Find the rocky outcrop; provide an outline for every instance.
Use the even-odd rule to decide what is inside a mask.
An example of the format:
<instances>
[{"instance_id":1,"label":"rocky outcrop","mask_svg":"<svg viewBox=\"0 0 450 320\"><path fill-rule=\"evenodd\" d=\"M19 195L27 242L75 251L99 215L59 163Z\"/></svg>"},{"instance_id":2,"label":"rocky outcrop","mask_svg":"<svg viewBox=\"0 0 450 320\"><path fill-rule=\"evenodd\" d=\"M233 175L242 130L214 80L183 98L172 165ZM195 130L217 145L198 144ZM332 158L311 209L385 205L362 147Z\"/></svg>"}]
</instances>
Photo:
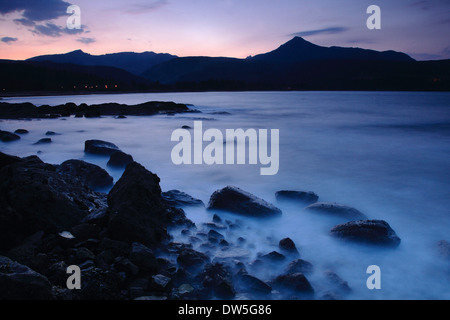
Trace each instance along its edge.
<instances>
[{"instance_id":1,"label":"rocky outcrop","mask_svg":"<svg viewBox=\"0 0 450 320\"><path fill-rule=\"evenodd\" d=\"M353 221L343 224L338 225L331 229L331 234L336 237L339 238L356 242L365 243L383 246L396 247L400 244L401 240L387 222L382 220L366 220L362 221Z\"/></svg>"},{"instance_id":2,"label":"rocky outcrop","mask_svg":"<svg viewBox=\"0 0 450 320\"><path fill-rule=\"evenodd\" d=\"M222 210L246 216L257 217L262 218L278 216L282 214L282 211L278 208L262 199L259 198L252 194L235 187L228 186L220 190L215 191L212 195L209 202L208 207L209 210Z\"/></svg>"},{"instance_id":3,"label":"rocky outcrop","mask_svg":"<svg viewBox=\"0 0 450 320\"><path fill-rule=\"evenodd\" d=\"M62 163L58 168L58 172L75 177L80 180L82 183L87 185L91 188L104 188L112 186L113 182L113 178L102 168L96 165L88 163L84 161L80 160L69 160Z\"/></svg>"}]
</instances>

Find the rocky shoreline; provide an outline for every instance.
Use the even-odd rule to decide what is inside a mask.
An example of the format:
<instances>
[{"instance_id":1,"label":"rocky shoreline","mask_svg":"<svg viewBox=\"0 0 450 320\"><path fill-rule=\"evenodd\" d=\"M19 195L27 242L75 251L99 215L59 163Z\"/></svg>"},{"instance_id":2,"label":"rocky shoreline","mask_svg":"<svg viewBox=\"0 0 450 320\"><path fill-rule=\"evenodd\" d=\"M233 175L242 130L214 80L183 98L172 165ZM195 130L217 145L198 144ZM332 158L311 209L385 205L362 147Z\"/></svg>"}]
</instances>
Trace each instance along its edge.
<instances>
[{"instance_id":1,"label":"rocky shoreline","mask_svg":"<svg viewBox=\"0 0 450 320\"><path fill-rule=\"evenodd\" d=\"M301 253L288 235L282 239L272 239L279 245L277 250L253 255L244 231L247 227L240 216L250 219L275 219L283 214L278 207L232 185L213 192L208 205L179 190L161 191L159 177L125 154L113 143L97 140L85 141L85 152L113 158L126 170L116 183L103 168L80 160L68 160L59 165L46 164L36 156L21 158L0 152L0 300L42 299L47 300L165 300L251 299L276 300L301 299L344 299L353 289L331 269L322 274L327 288L315 289L309 278L315 271L313 264L301 258ZM306 209L304 214L318 214L331 216L343 222L330 230L330 235L338 240L392 249L400 245L401 240L386 221L372 220L354 208L333 203L318 202L319 198L314 192L283 190L276 193L277 201L291 201ZM204 206L211 214L211 221L197 225L187 218L183 209L189 206ZM81 269L81 290L67 289L67 267L75 265ZM257 270L276 269L276 275L270 278L260 277ZM441 255L448 259L449 243L442 240L439 244ZM94 190L108 186L113 188L106 194ZM225 211L234 215L236 219L224 218Z\"/></svg>"}]
</instances>

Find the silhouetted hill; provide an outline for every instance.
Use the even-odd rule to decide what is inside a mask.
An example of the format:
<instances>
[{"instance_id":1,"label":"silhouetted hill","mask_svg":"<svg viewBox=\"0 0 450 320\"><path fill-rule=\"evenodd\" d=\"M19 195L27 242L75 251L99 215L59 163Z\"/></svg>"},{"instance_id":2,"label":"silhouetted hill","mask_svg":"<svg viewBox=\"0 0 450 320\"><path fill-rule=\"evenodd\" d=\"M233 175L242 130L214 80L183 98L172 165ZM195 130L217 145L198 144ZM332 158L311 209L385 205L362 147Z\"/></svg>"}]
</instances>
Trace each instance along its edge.
<instances>
[{"instance_id":1,"label":"silhouetted hill","mask_svg":"<svg viewBox=\"0 0 450 320\"><path fill-rule=\"evenodd\" d=\"M47 55L39 56L28 59L28 61L35 61L42 62L47 61L57 63L67 63L88 66L109 66L123 69L136 75L140 75L146 70L153 66L177 57L169 54L160 54L152 52L137 53L131 52L126 52L101 55L91 55L80 50L76 50L65 54Z\"/></svg>"}]
</instances>

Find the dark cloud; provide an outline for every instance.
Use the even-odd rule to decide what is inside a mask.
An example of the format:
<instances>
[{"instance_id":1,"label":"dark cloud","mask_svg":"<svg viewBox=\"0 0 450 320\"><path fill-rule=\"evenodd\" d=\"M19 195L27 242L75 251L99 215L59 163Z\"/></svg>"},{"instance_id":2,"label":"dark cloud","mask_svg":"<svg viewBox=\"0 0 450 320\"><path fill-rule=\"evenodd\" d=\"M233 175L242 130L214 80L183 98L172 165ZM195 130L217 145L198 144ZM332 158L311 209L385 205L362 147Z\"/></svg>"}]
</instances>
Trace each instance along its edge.
<instances>
[{"instance_id":1,"label":"dark cloud","mask_svg":"<svg viewBox=\"0 0 450 320\"><path fill-rule=\"evenodd\" d=\"M30 27L31 26L35 26L35 22L24 18L20 19L15 19L14 21L15 23Z\"/></svg>"},{"instance_id":2,"label":"dark cloud","mask_svg":"<svg viewBox=\"0 0 450 320\"><path fill-rule=\"evenodd\" d=\"M309 36L321 34L336 34L345 32L349 29L345 27L330 27L328 28L327 28L312 30L303 31L292 34L290 35L293 36L298 36L300 37Z\"/></svg>"},{"instance_id":3,"label":"dark cloud","mask_svg":"<svg viewBox=\"0 0 450 320\"><path fill-rule=\"evenodd\" d=\"M80 42L84 44L88 44L96 42L96 39L92 38L89 38L83 37L76 40L76 41Z\"/></svg>"},{"instance_id":4,"label":"dark cloud","mask_svg":"<svg viewBox=\"0 0 450 320\"><path fill-rule=\"evenodd\" d=\"M56 25L52 23L47 23L43 25L35 25L34 29L32 30L31 30L34 34L47 36L54 37L59 37L63 35L64 34L77 34L84 33L84 32L83 28L79 29L70 29L61 27Z\"/></svg>"},{"instance_id":5,"label":"dark cloud","mask_svg":"<svg viewBox=\"0 0 450 320\"><path fill-rule=\"evenodd\" d=\"M0 40L1 41L5 43L10 44L13 42L17 41L18 39L19 38L9 37L2 37Z\"/></svg>"},{"instance_id":6,"label":"dark cloud","mask_svg":"<svg viewBox=\"0 0 450 320\"><path fill-rule=\"evenodd\" d=\"M148 13L146 12L154 11L170 3L166 0L157 0L155 1L147 1L139 3L127 3L127 8L126 12L128 13L135 14Z\"/></svg>"},{"instance_id":7,"label":"dark cloud","mask_svg":"<svg viewBox=\"0 0 450 320\"><path fill-rule=\"evenodd\" d=\"M55 19L67 15L66 10L71 4L62 0L4 0L0 0L0 14L5 14L15 12L23 12L23 18L29 21L40 22Z\"/></svg>"}]
</instances>

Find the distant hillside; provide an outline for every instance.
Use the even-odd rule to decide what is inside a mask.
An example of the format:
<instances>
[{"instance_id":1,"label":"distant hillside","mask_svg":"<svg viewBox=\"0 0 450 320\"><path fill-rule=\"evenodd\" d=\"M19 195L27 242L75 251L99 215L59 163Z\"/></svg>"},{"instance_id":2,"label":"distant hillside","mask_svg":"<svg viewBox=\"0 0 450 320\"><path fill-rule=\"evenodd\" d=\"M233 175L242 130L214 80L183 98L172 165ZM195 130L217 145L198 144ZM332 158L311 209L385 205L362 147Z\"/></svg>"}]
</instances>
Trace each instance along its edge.
<instances>
[{"instance_id":1,"label":"distant hillside","mask_svg":"<svg viewBox=\"0 0 450 320\"><path fill-rule=\"evenodd\" d=\"M126 52L101 55L91 55L80 50L75 51L64 54L48 55L39 56L28 59L28 61L45 62L45 61L57 63L66 63L87 66L106 66L118 68L125 70L136 75L140 75L146 70L153 66L177 57L169 54L160 54L152 52L137 53L131 52Z\"/></svg>"}]
</instances>

